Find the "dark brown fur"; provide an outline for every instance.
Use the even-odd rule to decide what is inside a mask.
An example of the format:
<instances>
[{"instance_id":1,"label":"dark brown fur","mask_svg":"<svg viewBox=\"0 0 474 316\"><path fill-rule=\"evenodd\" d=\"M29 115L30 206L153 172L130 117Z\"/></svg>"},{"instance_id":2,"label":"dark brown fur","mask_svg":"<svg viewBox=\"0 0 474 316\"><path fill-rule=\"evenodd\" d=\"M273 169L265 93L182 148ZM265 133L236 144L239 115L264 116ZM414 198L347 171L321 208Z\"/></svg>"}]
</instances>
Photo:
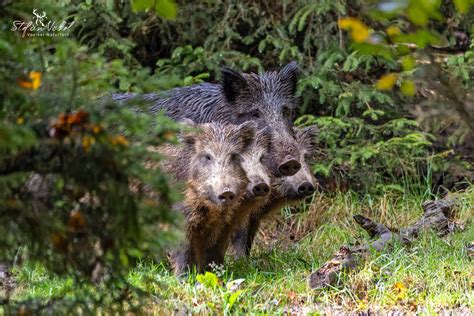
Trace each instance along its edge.
<instances>
[{"instance_id":1,"label":"dark brown fur","mask_svg":"<svg viewBox=\"0 0 474 316\"><path fill-rule=\"evenodd\" d=\"M176 250L172 256L174 269L177 274L185 273L188 268L196 267L197 271L203 271L213 262L219 264L223 263L223 257L216 253L217 243L224 227L229 224L235 211L244 198L248 180L240 162L241 153L246 153L254 139L254 124L248 123L238 125L224 125L216 123L198 125L199 131L184 133L182 137L184 147L179 148L170 146L164 149L164 153L168 155L168 161L163 167L174 174L177 179L185 182L184 201L175 205L175 209L183 213L186 219L185 240L180 248ZM227 204L221 203L218 197L222 190L230 190L235 194L235 198Z\"/></svg>"}]
</instances>

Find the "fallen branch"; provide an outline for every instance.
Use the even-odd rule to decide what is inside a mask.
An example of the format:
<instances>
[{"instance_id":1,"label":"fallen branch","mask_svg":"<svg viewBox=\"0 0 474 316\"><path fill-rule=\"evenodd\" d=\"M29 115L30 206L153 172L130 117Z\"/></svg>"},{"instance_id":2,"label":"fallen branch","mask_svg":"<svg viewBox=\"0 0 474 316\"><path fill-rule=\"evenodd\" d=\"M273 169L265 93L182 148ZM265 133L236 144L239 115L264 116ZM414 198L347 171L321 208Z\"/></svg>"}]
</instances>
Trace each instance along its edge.
<instances>
[{"instance_id":1,"label":"fallen branch","mask_svg":"<svg viewBox=\"0 0 474 316\"><path fill-rule=\"evenodd\" d=\"M425 202L422 206L424 211L423 215L417 222L410 226L399 230L394 229L373 221L361 215L355 215L354 219L369 235L374 241L369 244L360 245L351 247L347 246L342 246L330 261L326 262L323 266L311 274L309 282L312 289L320 289L336 285L340 272L347 272L356 269L360 264L368 255L371 248L380 252L395 241L408 245L423 231L428 230L432 230L443 236L455 230L453 205L455 200L449 199L442 200Z\"/></svg>"}]
</instances>

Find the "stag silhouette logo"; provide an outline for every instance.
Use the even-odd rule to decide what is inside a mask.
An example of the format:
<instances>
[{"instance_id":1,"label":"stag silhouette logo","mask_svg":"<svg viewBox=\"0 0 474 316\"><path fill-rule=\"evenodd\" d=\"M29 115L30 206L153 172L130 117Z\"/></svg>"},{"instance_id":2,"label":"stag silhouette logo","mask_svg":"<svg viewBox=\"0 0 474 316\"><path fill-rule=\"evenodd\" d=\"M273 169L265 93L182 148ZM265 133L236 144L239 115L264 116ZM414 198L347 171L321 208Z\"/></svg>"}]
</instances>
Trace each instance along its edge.
<instances>
[{"instance_id":1,"label":"stag silhouette logo","mask_svg":"<svg viewBox=\"0 0 474 316\"><path fill-rule=\"evenodd\" d=\"M37 27L41 27L41 28L45 27L45 24L43 20L46 18L46 12L44 11L42 11L42 14L39 14L37 11L37 9L33 9L33 15L35 16L34 18L34 22Z\"/></svg>"}]
</instances>

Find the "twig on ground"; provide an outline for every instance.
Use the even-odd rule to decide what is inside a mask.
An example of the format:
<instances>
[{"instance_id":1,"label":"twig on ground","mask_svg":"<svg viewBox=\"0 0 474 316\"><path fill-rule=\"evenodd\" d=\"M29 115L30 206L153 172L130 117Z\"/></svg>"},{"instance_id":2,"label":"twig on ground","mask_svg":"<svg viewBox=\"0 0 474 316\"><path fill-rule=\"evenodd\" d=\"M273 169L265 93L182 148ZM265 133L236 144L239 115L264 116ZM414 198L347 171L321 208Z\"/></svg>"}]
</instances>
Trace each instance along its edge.
<instances>
[{"instance_id":1,"label":"twig on ground","mask_svg":"<svg viewBox=\"0 0 474 316\"><path fill-rule=\"evenodd\" d=\"M311 289L320 289L336 285L339 278L338 277L341 272L347 272L356 269L360 264L368 255L371 248L380 252L395 241L399 241L403 244L407 245L423 231L431 229L443 236L454 231L456 227L454 220L454 213L453 208L455 200L451 199L444 199L436 201L428 201L422 204L424 212L421 218L411 226L398 230L390 228L385 225L375 222L361 215L355 215L354 219L369 235L374 241L369 244L358 245L353 247L347 246L342 246L331 260L327 261L324 265L310 275L309 281Z\"/></svg>"}]
</instances>

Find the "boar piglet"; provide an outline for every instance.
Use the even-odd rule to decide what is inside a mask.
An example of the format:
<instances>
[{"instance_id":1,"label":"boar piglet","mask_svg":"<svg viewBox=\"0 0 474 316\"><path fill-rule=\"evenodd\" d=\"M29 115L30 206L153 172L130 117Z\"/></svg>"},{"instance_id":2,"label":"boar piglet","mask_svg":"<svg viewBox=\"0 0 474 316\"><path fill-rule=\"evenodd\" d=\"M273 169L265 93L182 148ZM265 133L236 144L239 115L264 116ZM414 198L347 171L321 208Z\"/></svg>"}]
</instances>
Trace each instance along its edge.
<instances>
[{"instance_id":1,"label":"boar piglet","mask_svg":"<svg viewBox=\"0 0 474 316\"><path fill-rule=\"evenodd\" d=\"M300 154L293 140L294 136L292 126L293 116L300 104L295 95L299 71L298 66L294 61L276 71L268 71L260 74L250 73L243 74L229 68L222 68L221 84L203 83L173 89L162 94L147 94L143 95L131 94L112 94L112 99L119 102L128 102L133 99L151 104L148 111L153 114L163 109L168 116L176 120L190 119L197 123L203 123L216 122L238 124L248 121L257 121L260 129L266 126L270 128L273 147L270 157L267 161L270 170L274 176L278 177L294 175L299 169L301 164L298 158Z\"/></svg>"},{"instance_id":2,"label":"boar piglet","mask_svg":"<svg viewBox=\"0 0 474 316\"><path fill-rule=\"evenodd\" d=\"M200 272L206 269L211 262L217 260L218 256L212 254L222 230L231 220L234 212L240 205L245 196L248 180L241 163L241 156L247 152L254 141L255 129L255 124L250 121L240 125L225 125L218 123L212 123L196 125L197 131L182 132L181 139L184 146L163 151L166 157L167 152L172 153L170 161L165 164L165 169L175 175L176 179L185 182L184 195L184 201L174 205L176 209L185 215L186 222L184 243L181 248L174 252L172 256L175 273L180 274L193 266ZM214 262L220 264L223 262Z\"/></svg>"},{"instance_id":3,"label":"boar piglet","mask_svg":"<svg viewBox=\"0 0 474 316\"><path fill-rule=\"evenodd\" d=\"M267 204L262 207L254 209L251 213L247 226L235 232L232 238L232 249L234 257L237 259L243 256L249 256L253 242L258 229L263 218L269 214L279 210L283 207L290 205L303 200L314 193L317 182L310 168L310 164L316 145L315 138L318 130L313 126L304 128L294 128L295 132L295 138L300 154L299 160L303 162L301 168L294 176L273 179L271 195Z\"/></svg>"},{"instance_id":4,"label":"boar piglet","mask_svg":"<svg viewBox=\"0 0 474 316\"><path fill-rule=\"evenodd\" d=\"M245 198L239 208L235 211L232 219L224 229L216 245L216 250L212 252L219 257L214 261L222 261L229 245L233 234L243 228L247 227L251 212L255 209L258 209L269 202L271 187L271 174L265 164L271 150L271 138L270 129L267 127L256 132L254 141L250 148L247 152L243 153L241 163L249 182L247 186Z\"/></svg>"}]
</instances>

